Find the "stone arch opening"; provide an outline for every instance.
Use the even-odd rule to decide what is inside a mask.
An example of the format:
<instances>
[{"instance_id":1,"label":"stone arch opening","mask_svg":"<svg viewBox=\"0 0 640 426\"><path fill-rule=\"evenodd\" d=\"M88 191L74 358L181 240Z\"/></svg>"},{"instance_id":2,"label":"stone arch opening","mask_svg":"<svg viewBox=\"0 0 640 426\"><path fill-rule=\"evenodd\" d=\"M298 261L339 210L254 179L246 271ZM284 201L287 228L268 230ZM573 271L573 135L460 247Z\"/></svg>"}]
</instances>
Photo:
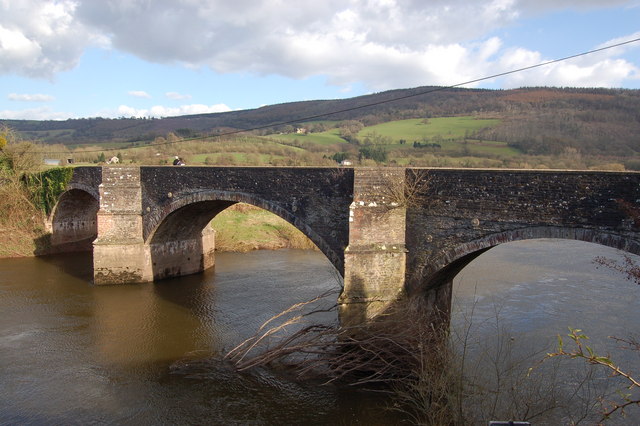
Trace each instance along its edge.
<instances>
[{"instance_id":1,"label":"stone arch opening","mask_svg":"<svg viewBox=\"0 0 640 426\"><path fill-rule=\"evenodd\" d=\"M414 287L410 290L425 295L431 304L441 312L449 313L451 308L452 280L470 263L479 256L492 248L505 243L528 240L541 239L558 239L582 241L601 245L624 251L636 255L640 255L640 241L623 235L613 234L585 228L535 227L514 230L486 236L480 239L465 243L444 252L425 267L421 274L422 279L418 282L413 282Z\"/></svg>"},{"instance_id":2,"label":"stone arch opening","mask_svg":"<svg viewBox=\"0 0 640 426\"><path fill-rule=\"evenodd\" d=\"M83 188L72 187L61 195L49 217L48 222L51 233L51 243L54 252L92 251L92 242L97 238L97 213L100 207L97 195Z\"/></svg>"},{"instance_id":3,"label":"stone arch opening","mask_svg":"<svg viewBox=\"0 0 640 426\"><path fill-rule=\"evenodd\" d=\"M576 240L594 243L614 248L634 254L640 254L640 241L621 235L584 228L540 227L520 229L489 235L477 240L462 244L446 251L432 261L421 273L422 281L426 288L436 287L452 278L463 268L474 259L491 248L504 243L523 240L548 238Z\"/></svg>"},{"instance_id":4,"label":"stone arch opening","mask_svg":"<svg viewBox=\"0 0 640 426\"><path fill-rule=\"evenodd\" d=\"M244 252L256 250L273 250L285 248L319 250L317 246L298 229L280 217L264 209L245 203L236 203L221 212L210 222L210 226L216 231L215 239L216 251L237 252Z\"/></svg>"},{"instance_id":5,"label":"stone arch opening","mask_svg":"<svg viewBox=\"0 0 640 426\"><path fill-rule=\"evenodd\" d=\"M212 191L213 192L191 194L184 197L177 197L162 209L161 216L154 218L155 228L149 231L146 241L150 249L154 278L158 279L198 272L213 266L214 262L215 239L214 232L208 225L217 215L231 206L242 202L265 210L289 222L315 244L338 270L342 271L342 257L335 253L321 237L292 213L285 210L264 200L239 193ZM191 253L194 255L185 257L184 253Z\"/></svg>"}]
</instances>

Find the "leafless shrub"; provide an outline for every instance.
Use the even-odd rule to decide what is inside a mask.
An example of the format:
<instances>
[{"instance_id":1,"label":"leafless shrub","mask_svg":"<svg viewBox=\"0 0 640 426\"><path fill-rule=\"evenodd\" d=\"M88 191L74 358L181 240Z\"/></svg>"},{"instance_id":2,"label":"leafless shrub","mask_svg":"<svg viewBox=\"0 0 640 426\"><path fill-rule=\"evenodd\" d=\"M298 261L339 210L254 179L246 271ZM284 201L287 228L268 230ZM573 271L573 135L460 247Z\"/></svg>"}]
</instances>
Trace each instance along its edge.
<instances>
[{"instance_id":1,"label":"leafless shrub","mask_svg":"<svg viewBox=\"0 0 640 426\"><path fill-rule=\"evenodd\" d=\"M44 234L42 213L33 203L27 190L21 182L10 179L0 183L0 233L3 237L3 241L0 247L0 257L28 256L33 254L35 248L34 240Z\"/></svg>"},{"instance_id":2,"label":"leafless shrub","mask_svg":"<svg viewBox=\"0 0 640 426\"><path fill-rule=\"evenodd\" d=\"M627 279L634 282L640 286L640 267L630 256L625 254L623 257L623 261L619 261L612 259L604 257L599 256L594 259L593 262L600 265L619 272L625 275Z\"/></svg>"},{"instance_id":3,"label":"leafless shrub","mask_svg":"<svg viewBox=\"0 0 640 426\"><path fill-rule=\"evenodd\" d=\"M42 168L43 160L42 148L36 144L26 141L17 141L12 143L7 144L2 151L3 162L12 176L19 178L25 173L30 172L37 172Z\"/></svg>"},{"instance_id":4,"label":"leafless shrub","mask_svg":"<svg viewBox=\"0 0 640 426\"><path fill-rule=\"evenodd\" d=\"M600 265L619 272L626 275L627 279L640 285L640 265L626 253L623 257L623 261L619 261L610 258L599 256L594 259L593 262ZM634 227L640 227L640 208L626 201L618 199L616 202L621 210L632 222Z\"/></svg>"},{"instance_id":5,"label":"leafless shrub","mask_svg":"<svg viewBox=\"0 0 640 426\"><path fill-rule=\"evenodd\" d=\"M565 349L562 337L558 335L558 345L555 351L548 354L542 361L559 357L573 359L581 359L589 365L601 367L611 372L610 378L621 378L625 385L626 391L617 391L617 398L606 397L600 397L601 413L600 423L609 419L615 414L625 415L629 407L634 406L640 407L640 380L622 366L615 363L608 354L606 355L597 354L591 347L586 344L589 337L582 333L580 329L569 328L570 332L568 336L573 344L573 350ZM628 255L624 254L622 261L604 257L598 257L594 258L595 263L626 275L627 279L640 285L640 265ZM637 206L623 200L615 200L620 209L632 221L634 228L640 226L640 210ZM610 336L614 340L621 344L623 349L631 350L640 353L640 344L635 337L625 338Z\"/></svg>"},{"instance_id":6,"label":"leafless shrub","mask_svg":"<svg viewBox=\"0 0 640 426\"><path fill-rule=\"evenodd\" d=\"M388 176L381 190L382 195L390 201L390 207L401 208L408 208L419 204L419 198L420 194L425 193L430 184L431 178L426 169L407 169L404 178L400 178L392 175Z\"/></svg>"},{"instance_id":7,"label":"leafless shrub","mask_svg":"<svg viewBox=\"0 0 640 426\"><path fill-rule=\"evenodd\" d=\"M574 390L569 392L562 388L558 373L563 366L554 363L551 368L529 373L529 368L539 357L539 351L524 356L515 354L516 343L508 332L500 332L501 337L489 347L480 348L481 356L472 358L468 355L472 350L468 327L459 335L450 335L447 323L427 311L421 299L407 300L396 305L369 323L351 327L341 327L335 323L319 323L312 320L316 314L336 311L337 306L331 303L337 296L336 292L328 292L310 301L297 304L264 323L257 334L239 345L227 354L227 358L240 371L270 365L282 365L293 368L299 378L323 379L325 383L339 383L387 393L390 398L390 409L398 411L415 424L453 425L479 423L498 418L538 421L561 419L563 424L574 424L591 419L597 396L593 389L591 375L576 379Z\"/></svg>"},{"instance_id":8,"label":"leafless shrub","mask_svg":"<svg viewBox=\"0 0 640 426\"><path fill-rule=\"evenodd\" d=\"M0 233L3 237L3 242L0 246L0 256L19 256L32 255L35 247L33 240L44 235L42 212L34 205L29 192L23 183L22 178L25 173L38 171L42 164L42 152L41 147L33 143L20 140L15 132L3 126L0 130L0 149Z\"/></svg>"}]
</instances>

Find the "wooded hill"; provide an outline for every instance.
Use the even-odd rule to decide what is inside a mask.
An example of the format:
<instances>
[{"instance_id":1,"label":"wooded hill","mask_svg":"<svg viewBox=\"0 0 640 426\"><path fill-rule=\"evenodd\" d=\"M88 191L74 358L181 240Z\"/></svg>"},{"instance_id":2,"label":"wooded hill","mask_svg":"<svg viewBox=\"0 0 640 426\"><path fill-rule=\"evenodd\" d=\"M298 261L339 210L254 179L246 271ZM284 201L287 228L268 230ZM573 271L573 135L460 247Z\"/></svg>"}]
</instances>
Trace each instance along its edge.
<instances>
[{"instance_id":1,"label":"wooded hill","mask_svg":"<svg viewBox=\"0 0 640 426\"><path fill-rule=\"evenodd\" d=\"M366 126L404 119L467 116L499 119L499 124L480 131L472 136L477 139L505 142L525 154L538 155L552 155L562 153L569 147L583 154L629 156L640 153L640 90L557 88L526 88L511 90L496 90L426 87L410 89L395 90L341 100L323 100L287 103L247 110L154 119L121 118L117 119L91 118L56 121L0 120L0 124L4 124L21 133L24 138L49 143L62 143L70 145L116 142L151 141L172 132L181 137L212 135L238 129L256 129L255 134L266 134L288 132L297 127L309 127L310 122L355 120Z\"/></svg>"}]
</instances>

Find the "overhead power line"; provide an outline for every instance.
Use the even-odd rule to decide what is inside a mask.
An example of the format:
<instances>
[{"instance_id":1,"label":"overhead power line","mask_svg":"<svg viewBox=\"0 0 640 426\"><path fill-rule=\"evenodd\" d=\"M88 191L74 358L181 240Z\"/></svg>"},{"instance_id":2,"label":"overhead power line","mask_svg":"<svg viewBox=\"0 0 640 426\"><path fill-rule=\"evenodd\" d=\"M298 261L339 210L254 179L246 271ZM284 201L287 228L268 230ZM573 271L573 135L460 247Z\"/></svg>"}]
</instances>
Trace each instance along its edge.
<instances>
[{"instance_id":1,"label":"overhead power line","mask_svg":"<svg viewBox=\"0 0 640 426\"><path fill-rule=\"evenodd\" d=\"M186 142L228 136L285 125L293 124L353 111L425 95L436 92L455 88L479 82L538 68L603 51L630 44L640 42L640 38L635 38L599 48L568 56L543 62L533 65L495 74L447 86L436 87L415 93L409 94L356 106L308 116L300 117L293 120L282 121L244 129L240 129L204 136L189 138L184 138L174 141L169 141L158 143L151 143L143 147L151 147L171 145ZM88 150L82 152L84 153L92 153L103 152L107 149L99 149L97 150ZM109 150L124 150L133 149L139 147L126 147L120 148L108 149ZM66 154L66 152L47 152L50 154Z\"/></svg>"}]
</instances>

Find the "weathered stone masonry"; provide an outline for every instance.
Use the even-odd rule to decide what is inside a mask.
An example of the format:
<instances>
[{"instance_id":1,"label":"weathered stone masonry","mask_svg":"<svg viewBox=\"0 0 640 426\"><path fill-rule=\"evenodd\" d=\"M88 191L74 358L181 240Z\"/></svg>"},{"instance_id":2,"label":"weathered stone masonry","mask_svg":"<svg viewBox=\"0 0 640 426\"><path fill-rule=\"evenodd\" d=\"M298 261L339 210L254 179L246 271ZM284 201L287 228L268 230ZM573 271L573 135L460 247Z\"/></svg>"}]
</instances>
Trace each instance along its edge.
<instances>
[{"instance_id":1,"label":"weathered stone masonry","mask_svg":"<svg viewBox=\"0 0 640 426\"><path fill-rule=\"evenodd\" d=\"M344 290L339 300L341 320L344 324L360 323L378 314L388 305L409 295L422 295L443 312L449 309L452 278L471 260L495 245L516 240L547 237L575 239L594 242L640 254L640 232L616 201L620 199L640 207L640 173L430 169L426 171L426 183L411 200L398 199L398 189L417 176L423 177L424 169L378 168L138 167L113 166L101 168L77 167L67 192L61 198L51 218L52 242L63 247L86 248L93 237L95 284L134 283L198 272L214 265L214 237L206 226L215 215L236 202L246 202L273 212L296 226L314 242L344 277Z\"/></svg>"},{"instance_id":2,"label":"weathered stone masonry","mask_svg":"<svg viewBox=\"0 0 640 426\"><path fill-rule=\"evenodd\" d=\"M92 244L97 234L97 212L99 208L99 195L98 186L102 180L102 169L97 167L75 169L71 180L67 186L67 191L61 197L45 223L46 228L51 234L51 244L56 247L56 252L75 251L86 251L92 249Z\"/></svg>"},{"instance_id":3,"label":"weathered stone masonry","mask_svg":"<svg viewBox=\"0 0 640 426\"><path fill-rule=\"evenodd\" d=\"M145 243L142 233L142 222L140 168L132 167L105 167L102 174L103 178L100 188L100 209L97 214L98 222L98 237L94 243L94 283L98 285L103 284L117 284L152 281L153 278L149 248Z\"/></svg>"},{"instance_id":4,"label":"weathered stone masonry","mask_svg":"<svg viewBox=\"0 0 640 426\"><path fill-rule=\"evenodd\" d=\"M409 253L407 273L407 288L410 293L428 294L442 310L448 309L451 280L462 268L481 253L501 243L532 238L566 238L598 243L637 254L640 254L640 234L615 200L624 200L640 207L640 173L630 173L567 171L453 170L429 170L429 188L420 194L419 200L407 213L407 248Z\"/></svg>"},{"instance_id":5,"label":"weathered stone masonry","mask_svg":"<svg viewBox=\"0 0 640 426\"><path fill-rule=\"evenodd\" d=\"M220 211L237 202L245 202L265 209L283 218L293 224L312 240L328 258L341 274L344 269L344 250L348 243L349 222L348 217L353 189L353 170L329 168L195 167L141 167L141 173L143 190L142 209L144 213L143 233L145 241L154 242L177 239L186 235L194 236Z\"/></svg>"},{"instance_id":6,"label":"weathered stone masonry","mask_svg":"<svg viewBox=\"0 0 640 426\"><path fill-rule=\"evenodd\" d=\"M391 189L404 187L405 169L355 169L353 201L349 207L349 244L345 251L345 263L344 290L340 298L341 307L340 312L342 324L359 324L377 315L388 305L402 298L404 294L406 263L405 232L406 206L400 204L400 200L395 199L396 193Z\"/></svg>"}]
</instances>

